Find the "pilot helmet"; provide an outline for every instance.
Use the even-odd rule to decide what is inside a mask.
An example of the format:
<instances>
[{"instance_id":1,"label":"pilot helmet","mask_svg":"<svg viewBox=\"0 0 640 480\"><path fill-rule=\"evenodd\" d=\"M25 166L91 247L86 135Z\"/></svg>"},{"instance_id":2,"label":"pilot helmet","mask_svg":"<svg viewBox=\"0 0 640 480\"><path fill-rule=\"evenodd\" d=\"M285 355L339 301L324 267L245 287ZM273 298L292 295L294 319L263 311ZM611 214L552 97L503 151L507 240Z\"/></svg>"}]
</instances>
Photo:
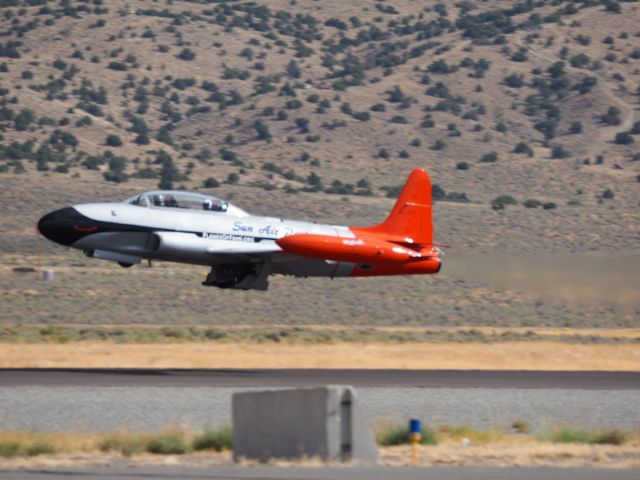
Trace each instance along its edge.
<instances>
[{"instance_id":1,"label":"pilot helmet","mask_svg":"<svg viewBox=\"0 0 640 480\"><path fill-rule=\"evenodd\" d=\"M206 210L211 210L213 205L213 203L211 199L205 199L203 202L203 208Z\"/></svg>"}]
</instances>

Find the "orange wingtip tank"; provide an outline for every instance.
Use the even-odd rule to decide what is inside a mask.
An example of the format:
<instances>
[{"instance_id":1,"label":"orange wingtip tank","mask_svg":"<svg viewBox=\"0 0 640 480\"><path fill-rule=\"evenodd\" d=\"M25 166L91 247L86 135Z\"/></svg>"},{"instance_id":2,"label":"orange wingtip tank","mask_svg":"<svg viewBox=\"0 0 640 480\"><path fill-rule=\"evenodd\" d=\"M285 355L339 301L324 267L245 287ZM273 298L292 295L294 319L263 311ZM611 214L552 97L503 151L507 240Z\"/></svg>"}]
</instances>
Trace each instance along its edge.
<instances>
[{"instance_id":1,"label":"orange wingtip tank","mask_svg":"<svg viewBox=\"0 0 640 480\"><path fill-rule=\"evenodd\" d=\"M296 234L279 239L275 242L286 252L308 257L337 261L368 264L402 264L410 262L417 262L433 256L437 256L437 250L432 248L417 250L370 236L372 237L359 236L355 238L347 238L335 236L307 234Z\"/></svg>"},{"instance_id":2,"label":"orange wingtip tank","mask_svg":"<svg viewBox=\"0 0 640 480\"><path fill-rule=\"evenodd\" d=\"M431 257L423 260L402 264L392 264L374 265L362 264L356 265L350 276L355 277L380 276L401 275L434 274L440 271L442 264L440 259L436 257Z\"/></svg>"}]
</instances>

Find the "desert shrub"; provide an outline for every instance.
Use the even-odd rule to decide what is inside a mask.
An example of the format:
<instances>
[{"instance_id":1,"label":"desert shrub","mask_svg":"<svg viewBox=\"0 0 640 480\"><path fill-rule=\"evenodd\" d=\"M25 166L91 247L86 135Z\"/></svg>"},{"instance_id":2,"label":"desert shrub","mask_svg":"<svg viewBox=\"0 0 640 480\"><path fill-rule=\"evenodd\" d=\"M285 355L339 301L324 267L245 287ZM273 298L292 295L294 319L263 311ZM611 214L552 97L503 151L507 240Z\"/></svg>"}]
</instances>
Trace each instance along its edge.
<instances>
[{"instance_id":1,"label":"desert shrub","mask_svg":"<svg viewBox=\"0 0 640 480\"><path fill-rule=\"evenodd\" d=\"M206 430L195 438L192 445L194 450L204 450L211 449L217 451L221 451L225 449L231 449L233 445L233 436L231 427L228 426L213 430Z\"/></svg>"},{"instance_id":2,"label":"desert shrub","mask_svg":"<svg viewBox=\"0 0 640 480\"><path fill-rule=\"evenodd\" d=\"M367 112L363 112L353 112L352 117L357 120L362 121L369 121L370 119L370 114Z\"/></svg>"},{"instance_id":3,"label":"desert shrub","mask_svg":"<svg viewBox=\"0 0 640 480\"><path fill-rule=\"evenodd\" d=\"M479 161L485 163L495 163L498 159L498 154L494 151L483 155L480 159Z\"/></svg>"},{"instance_id":4,"label":"desert shrub","mask_svg":"<svg viewBox=\"0 0 640 480\"><path fill-rule=\"evenodd\" d=\"M111 147L118 147L122 146L122 141L118 135L110 134L112 135L108 135L105 141L105 144Z\"/></svg>"},{"instance_id":5,"label":"desert shrub","mask_svg":"<svg viewBox=\"0 0 640 480\"><path fill-rule=\"evenodd\" d=\"M18 455L20 450L20 443L13 441L8 441L2 440L4 441L0 441L0 457L5 458L10 458Z\"/></svg>"},{"instance_id":6,"label":"desert shrub","mask_svg":"<svg viewBox=\"0 0 640 480\"><path fill-rule=\"evenodd\" d=\"M558 206L553 202L547 202L542 205L542 206L544 210L551 210L556 208Z\"/></svg>"},{"instance_id":7,"label":"desert shrub","mask_svg":"<svg viewBox=\"0 0 640 480\"><path fill-rule=\"evenodd\" d=\"M296 61L295 60L291 60L287 66L285 71L289 74L288 75L295 79L297 79L301 77L301 71Z\"/></svg>"},{"instance_id":8,"label":"desert shrub","mask_svg":"<svg viewBox=\"0 0 640 480\"><path fill-rule=\"evenodd\" d=\"M622 9L620 5L617 1L613 0L606 0L602 3L604 3L607 13L608 12L619 14L622 13Z\"/></svg>"},{"instance_id":9,"label":"desert shrub","mask_svg":"<svg viewBox=\"0 0 640 480\"><path fill-rule=\"evenodd\" d=\"M602 444L621 445L626 442L628 436L626 433L614 428L615 429L611 429L598 432L594 435L593 443L598 444Z\"/></svg>"},{"instance_id":10,"label":"desert shrub","mask_svg":"<svg viewBox=\"0 0 640 480\"><path fill-rule=\"evenodd\" d=\"M538 200L534 199L528 199L522 203L527 208L537 208L543 204Z\"/></svg>"},{"instance_id":11,"label":"desert shrub","mask_svg":"<svg viewBox=\"0 0 640 480\"><path fill-rule=\"evenodd\" d=\"M410 433L407 426L394 425L384 430L379 433L376 438L377 443L382 446L390 446L408 444L410 443ZM435 445L439 442L435 431L427 427L424 427L422 433L421 443L425 445Z\"/></svg>"},{"instance_id":12,"label":"desert shrub","mask_svg":"<svg viewBox=\"0 0 640 480\"><path fill-rule=\"evenodd\" d=\"M435 200L444 200L446 197L446 193L444 189L438 185L437 184L433 184L431 190L432 198Z\"/></svg>"},{"instance_id":13,"label":"desert shrub","mask_svg":"<svg viewBox=\"0 0 640 480\"><path fill-rule=\"evenodd\" d=\"M322 185L322 181L321 177L316 174L317 173L313 172L307 177L307 183L312 186L315 187L321 187Z\"/></svg>"},{"instance_id":14,"label":"desert shrub","mask_svg":"<svg viewBox=\"0 0 640 480\"><path fill-rule=\"evenodd\" d=\"M176 78L172 83L173 87L174 87L179 90L184 90L191 87L195 86L197 82L195 78Z\"/></svg>"},{"instance_id":15,"label":"desert shrub","mask_svg":"<svg viewBox=\"0 0 640 480\"><path fill-rule=\"evenodd\" d=\"M148 168L143 168L135 171L131 176L131 177L144 179L153 179L158 178L159 175L157 171L152 168L146 167Z\"/></svg>"},{"instance_id":16,"label":"desert shrub","mask_svg":"<svg viewBox=\"0 0 640 480\"><path fill-rule=\"evenodd\" d=\"M36 456L44 454L50 454L55 452L54 445L50 441L44 440L39 440L34 443L28 446L25 453L29 456Z\"/></svg>"},{"instance_id":17,"label":"desert shrub","mask_svg":"<svg viewBox=\"0 0 640 480\"><path fill-rule=\"evenodd\" d=\"M117 432L109 434L102 439L98 445L99 449L104 452L109 452L111 451L118 452L127 457L141 452L145 450L145 439L140 435L131 434L126 432Z\"/></svg>"},{"instance_id":18,"label":"desert shrub","mask_svg":"<svg viewBox=\"0 0 640 480\"><path fill-rule=\"evenodd\" d=\"M553 146L551 153L551 157L555 159L560 159L567 158L571 156L570 152L560 145L555 145L557 146Z\"/></svg>"},{"instance_id":19,"label":"desert shrub","mask_svg":"<svg viewBox=\"0 0 640 480\"><path fill-rule=\"evenodd\" d=\"M465 171L469 169L469 165L468 163L463 161L464 162L458 162L456 165L456 169L463 171Z\"/></svg>"},{"instance_id":20,"label":"desert shrub","mask_svg":"<svg viewBox=\"0 0 640 480\"><path fill-rule=\"evenodd\" d=\"M447 64L446 60L442 59L438 59L430 64L428 68L429 72L435 74L447 74L455 72L458 68L456 66Z\"/></svg>"},{"instance_id":21,"label":"desert shrub","mask_svg":"<svg viewBox=\"0 0 640 480\"><path fill-rule=\"evenodd\" d=\"M216 188L220 186L220 182L216 179L212 177L209 177L203 181L203 187L208 188Z\"/></svg>"},{"instance_id":22,"label":"desert shrub","mask_svg":"<svg viewBox=\"0 0 640 480\"><path fill-rule=\"evenodd\" d=\"M273 139L270 133L267 125L261 120L256 120L253 126L257 133L259 140L263 140L269 142Z\"/></svg>"},{"instance_id":23,"label":"desert shrub","mask_svg":"<svg viewBox=\"0 0 640 480\"><path fill-rule=\"evenodd\" d=\"M530 427L529 423L523 420L517 420L512 423L512 429L516 431L517 433L524 434L529 433L530 429Z\"/></svg>"},{"instance_id":24,"label":"desert shrub","mask_svg":"<svg viewBox=\"0 0 640 480\"><path fill-rule=\"evenodd\" d=\"M295 123L297 128L299 129L299 133L304 134L309 132L309 127L308 129L309 124L309 120L305 118L301 117L295 119Z\"/></svg>"},{"instance_id":25,"label":"desert shrub","mask_svg":"<svg viewBox=\"0 0 640 480\"><path fill-rule=\"evenodd\" d=\"M528 61L527 49L524 47L522 47L517 51L510 57L511 61L518 62L524 62Z\"/></svg>"},{"instance_id":26,"label":"desert shrub","mask_svg":"<svg viewBox=\"0 0 640 480\"><path fill-rule=\"evenodd\" d=\"M453 440L458 441L464 438L468 439L474 443L486 443L497 440L505 434L501 429L493 429L481 430L465 423L464 425L454 426L442 426L438 428L438 433L446 436Z\"/></svg>"},{"instance_id":27,"label":"desert shrub","mask_svg":"<svg viewBox=\"0 0 640 480\"><path fill-rule=\"evenodd\" d=\"M492 209L497 210L501 210L506 208L506 206L513 205L517 205L517 200L511 196L507 195L501 195L492 200L490 204L491 204Z\"/></svg>"},{"instance_id":28,"label":"desert shrub","mask_svg":"<svg viewBox=\"0 0 640 480\"><path fill-rule=\"evenodd\" d=\"M634 142L634 140L632 136L627 132L621 132L616 134L615 139L615 143L617 144L624 145L628 145Z\"/></svg>"},{"instance_id":29,"label":"desert shrub","mask_svg":"<svg viewBox=\"0 0 640 480\"><path fill-rule=\"evenodd\" d=\"M146 445L146 451L155 454L184 454L188 452L189 448L182 435L178 433L168 433L159 435L149 440Z\"/></svg>"},{"instance_id":30,"label":"desert shrub","mask_svg":"<svg viewBox=\"0 0 640 480\"><path fill-rule=\"evenodd\" d=\"M534 153L532 149L529 145L524 142L520 142L515 146L514 151L514 153L522 154L525 153L529 156L531 157Z\"/></svg>"},{"instance_id":31,"label":"desert shrub","mask_svg":"<svg viewBox=\"0 0 640 480\"><path fill-rule=\"evenodd\" d=\"M432 128L435 126L435 122L433 118L431 116L427 116L421 121L420 126L422 128Z\"/></svg>"},{"instance_id":32,"label":"desert shrub","mask_svg":"<svg viewBox=\"0 0 640 480\"><path fill-rule=\"evenodd\" d=\"M226 183L231 184L237 184L239 180L239 176L237 173L231 172L233 173L229 173L226 180Z\"/></svg>"},{"instance_id":33,"label":"desert shrub","mask_svg":"<svg viewBox=\"0 0 640 480\"><path fill-rule=\"evenodd\" d=\"M183 50L176 55L177 58L185 61L191 61L195 60L196 56L196 55L192 50L188 48L184 48Z\"/></svg>"},{"instance_id":34,"label":"desert shrub","mask_svg":"<svg viewBox=\"0 0 640 480\"><path fill-rule=\"evenodd\" d=\"M443 140L439 139L435 141L430 148L435 151L439 151L444 149L446 147L446 143Z\"/></svg>"},{"instance_id":35,"label":"desert shrub","mask_svg":"<svg viewBox=\"0 0 640 480\"><path fill-rule=\"evenodd\" d=\"M27 130L30 126L36 119L36 115L32 110L28 109L22 109L19 114L15 116L14 121L14 125L16 130L23 131Z\"/></svg>"},{"instance_id":36,"label":"desert shrub","mask_svg":"<svg viewBox=\"0 0 640 480\"><path fill-rule=\"evenodd\" d=\"M605 189L602 193L602 198L605 199L613 199L615 198L615 194L613 190L609 188L607 189Z\"/></svg>"},{"instance_id":37,"label":"desert shrub","mask_svg":"<svg viewBox=\"0 0 640 480\"><path fill-rule=\"evenodd\" d=\"M88 126L92 125L93 122L90 116L86 115L76 121L75 124L76 127L81 127Z\"/></svg>"},{"instance_id":38,"label":"desert shrub","mask_svg":"<svg viewBox=\"0 0 640 480\"><path fill-rule=\"evenodd\" d=\"M285 107L288 109L297 109L302 107L302 103L300 100L294 99L292 100L290 100L285 103Z\"/></svg>"},{"instance_id":39,"label":"desert shrub","mask_svg":"<svg viewBox=\"0 0 640 480\"><path fill-rule=\"evenodd\" d=\"M577 134L582 133L583 129L581 122L577 121L573 122L572 123L569 130L571 134Z\"/></svg>"},{"instance_id":40,"label":"desert shrub","mask_svg":"<svg viewBox=\"0 0 640 480\"><path fill-rule=\"evenodd\" d=\"M520 88L525 85L524 84L524 79L523 75L513 74L511 74L503 79L504 83L508 86L512 88Z\"/></svg>"},{"instance_id":41,"label":"desert shrub","mask_svg":"<svg viewBox=\"0 0 640 480\"><path fill-rule=\"evenodd\" d=\"M621 445L626 441L627 435L618 429L614 429L592 432L585 430L578 430L566 427L554 431L547 438L554 443L575 443L598 444L606 444Z\"/></svg>"},{"instance_id":42,"label":"desert shrub","mask_svg":"<svg viewBox=\"0 0 640 480\"><path fill-rule=\"evenodd\" d=\"M588 65L591 61L590 57L583 53L581 53L574 56L570 59L570 63L572 67L577 68L582 68Z\"/></svg>"},{"instance_id":43,"label":"desert shrub","mask_svg":"<svg viewBox=\"0 0 640 480\"><path fill-rule=\"evenodd\" d=\"M163 190L171 190L173 187L173 183L182 179L182 178L170 155L163 151L162 151L157 155L156 162L162 164L160 175L159 188Z\"/></svg>"},{"instance_id":44,"label":"desert shrub","mask_svg":"<svg viewBox=\"0 0 640 480\"><path fill-rule=\"evenodd\" d=\"M53 67L59 70L63 71L65 70L67 65L64 61L60 59L56 59L52 64Z\"/></svg>"},{"instance_id":45,"label":"desert shrub","mask_svg":"<svg viewBox=\"0 0 640 480\"><path fill-rule=\"evenodd\" d=\"M122 62L113 61L108 64L108 68L117 71L127 71L128 69L127 65L126 64Z\"/></svg>"},{"instance_id":46,"label":"desert shrub","mask_svg":"<svg viewBox=\"0 0 640 480\"><path fill-rule=\"evenodd\" d=\"M237 161L237 155L234 151L223 148L218 151L222 160L227 161Z\"/></svg>"},{"instance_id":47,"label":"desert shrub","mask_svg":"<svg viewBox=\"0 0 640 480\"><path fill-rule=\"evenodd\" d=\"M348 25L343 21L337 18L333 17L325 21L324 25L327 26L336 28L340 30L346 30L348 29Z\"/></svg>"},{"instance_id":48,"label":"desert shrub","mask_svg":"<svg viewBox=\"0 0 640 480\"><path fill-rule=\"evenodd\" d=\"M619 108L613 106L609 107L608 111L600 116L600 120L604 123L608 125L618 125L621 123L620 114L621 112Z\"/></svg>"}]
</instances>

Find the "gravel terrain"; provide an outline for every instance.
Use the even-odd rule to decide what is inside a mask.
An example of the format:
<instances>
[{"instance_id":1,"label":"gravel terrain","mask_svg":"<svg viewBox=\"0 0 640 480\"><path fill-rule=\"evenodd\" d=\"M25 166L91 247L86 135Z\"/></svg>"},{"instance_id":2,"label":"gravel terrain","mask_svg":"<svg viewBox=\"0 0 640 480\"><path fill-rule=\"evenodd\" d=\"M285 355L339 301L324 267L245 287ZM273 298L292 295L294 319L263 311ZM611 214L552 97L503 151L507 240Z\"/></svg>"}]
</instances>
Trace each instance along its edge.
<instances>
[{"instance_id":1,"label":"gravel terrain","mask_svg":"<svg viewBox=\"0 0 640 480\"><path fill-rule=\"evenodd\" d=\"M479 428L510 425L514 420L525 420L536 431L563 425L571 425L582 428L616 427L627 430L640 427L640 390L493 389L483 388L464 389L441 388L437 389L417 388L358 388L357 392L365 412L373 423L380 421L405 420L410 417L420 417L429 425L447 424L452 425L470 424ZM192 387L182 388L142 387L57 387L23 386L0 388L0 429L8 430L104 432L124 427L134 430L158 430L170 424L181 424L192 430L200 430L206 427L230 423L231 394L252 389Z\"/></svg>"}]
</instances>

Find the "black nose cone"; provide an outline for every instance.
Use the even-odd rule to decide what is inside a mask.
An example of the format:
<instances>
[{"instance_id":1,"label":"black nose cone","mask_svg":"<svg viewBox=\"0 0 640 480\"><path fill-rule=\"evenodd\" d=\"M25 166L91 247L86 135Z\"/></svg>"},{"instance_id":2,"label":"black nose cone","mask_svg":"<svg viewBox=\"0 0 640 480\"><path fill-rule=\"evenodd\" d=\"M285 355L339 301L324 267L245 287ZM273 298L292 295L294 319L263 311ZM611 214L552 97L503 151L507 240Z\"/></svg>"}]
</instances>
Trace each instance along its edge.
<instances>
[{"instance_id":1,"label":"black nose cone","mask_svg":"<svg viewBox=\"0 0 640 480\"><path fill-rule=\"evenodd\" d=\"M38 230L43 236L52 241L65 246L69 246L86 234L83 228L77 228L81 223L85 223L87 219L72 207L67 207L47 214L39 220L37 226Z\"/></svg>"}]
</instances>

